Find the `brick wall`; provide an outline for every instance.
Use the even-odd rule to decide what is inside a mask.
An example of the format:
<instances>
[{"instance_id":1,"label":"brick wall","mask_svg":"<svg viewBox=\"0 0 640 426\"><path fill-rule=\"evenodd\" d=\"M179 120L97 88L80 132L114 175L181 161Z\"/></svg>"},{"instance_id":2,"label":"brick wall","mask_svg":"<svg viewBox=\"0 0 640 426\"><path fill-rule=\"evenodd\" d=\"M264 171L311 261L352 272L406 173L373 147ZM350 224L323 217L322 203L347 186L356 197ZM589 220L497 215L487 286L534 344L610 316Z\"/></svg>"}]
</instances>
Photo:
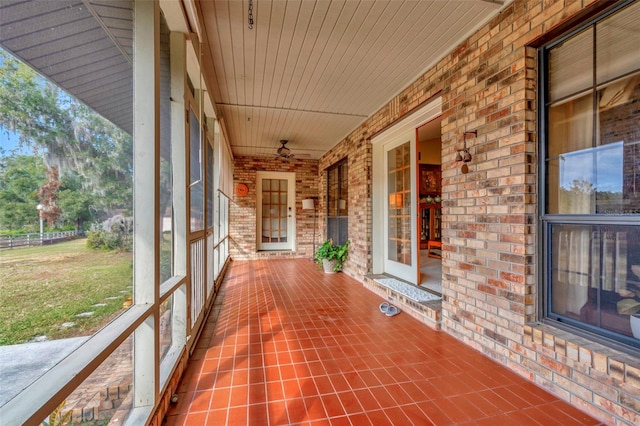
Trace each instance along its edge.
<instances>
[{"instance_id":1,"label":"brick wall","mask_svg":"<svg viewBox=\"0 0 640 426\"><path fill-rule=\"evenodd\" d=\"M234 186L240 183L246 184L249 189L248 195L241 197L234 194L230 204L230 254L232 259L240 260L253 259L260 257L276 257L280 256L311 257L313 240L313 215L312 211L302 209L302 200L317 196L319 191L318 176L318 162L314 160L298 160L294 159L286 160L275 158L236 157L234 164ZM292 252L280 251L270 251L258 252L256 242L256 174L260 171L295 172L296 250ZM322 237L322 205L317 206L316 245Z\"/></svg>"},{"instance_id":2,"label":"brick wall","mask_svg":"<svg viewBox=\"0 0 640 426\"><path fill-rule=\"evenodd\" d=\"M443 329L471 345L506 364L511 342L522 343L524 324L535 319L535 281L536 165L535 104L536 96L535 49L526 46L527 42L541 34L543 23L534 24L529 17L544 15L542 2L515 2L442 61L444 87L442 92L444 119L442 123L443 161L443 247L446 253L443 260ZM473 157L468 174L461 174L460 165L454 161L455 153L462 143L464 130L477 130L477 137L467 137L466 142Z\"/></svg>"},{"instance_id":3,"label":"brick wall","mask_svg":"<svg viewBox=\"0 0 640 426\"><path fill-rule=\"evenodd\" d=\"M343 267L343 272L360 279L370 271L371 253L371 234L372 230L371 207L372 151L371 145L367 139L366 126L361 126L353 132L343 141L323 156L319 165L320 176L319 181L319 188L326 188L327 168L346 158L348 163L348 238L350 242L349 256ZM321 205L326 205L326 190L319 190Z\"/></svg>"},{"instance_id":4,"label":"brick wall","mask_svg":"<svg viewBox=\"0 0 640 426\"><path fill-rule=\"evenodd\" d=\"M595 1L572 1L533 0L515 1L371 117L320 160L320 189L324 183L323 170L343 157L349 157L349 236L353 244L345 270L360 279L371 269L371 137L439 94L443 100L442 128L443 210L443 330L608 424L640 424L640 358L556 329L536 323L540 283L536 280L537 164L536 104L537 86L537 52L531 43L593 5ZM466 142L473 157L468 174L461 174L460 165L454 161L456 150L461 148L465 130L477 130L477 137L467 137Z\"/></svg>"}]
</instances>

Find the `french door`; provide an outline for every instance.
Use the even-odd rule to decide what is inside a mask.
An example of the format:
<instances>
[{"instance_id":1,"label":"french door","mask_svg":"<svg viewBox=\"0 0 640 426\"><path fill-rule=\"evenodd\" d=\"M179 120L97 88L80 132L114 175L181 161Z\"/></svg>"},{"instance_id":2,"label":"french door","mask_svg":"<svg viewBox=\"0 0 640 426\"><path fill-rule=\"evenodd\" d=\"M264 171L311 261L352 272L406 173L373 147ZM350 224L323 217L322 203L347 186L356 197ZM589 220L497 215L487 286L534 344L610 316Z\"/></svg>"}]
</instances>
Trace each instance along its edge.
<instances>
[{"instance_id":1,"label":"french door","mask_svg":"<svg viewBox=\"0 0 640 426\"><path fill-rule=\"evenodd\" d=\"M376 136L372 139L373 155L373 180L372 243L373 273L386 273L417 285L420 277L419 264L419 244L417 228L418 219L417 214L417 128L439 116L442 110L442 98L437 98L422 108Z\"/></svg>"},{"instance_id":2,"label":"french door","mask_svg":"<svg viewBox=\"0 0 640 426\"><path fill-rule=\"evenodd\" d=\"M257 172L257 218L256 222L257 228L257 250L295 250L295 174L278 172Z\"/></svg>"},{"instance_id":3,"label":"french door","mask_svg":"<svg viewBox=\"0 0 640 426\"><path fill-rule=\"evenodd\" d=\"M394 143L388 144L385 148L386 167L385 204L387 215L384 226L384 234L386 242L384 249L384 267L386 272L413 283L417 283L418 269L417 232L415 208L416 204L415 198L416 178L415 156L416 144L415 129L398 138Z\"/></svg>"}]
</instances>

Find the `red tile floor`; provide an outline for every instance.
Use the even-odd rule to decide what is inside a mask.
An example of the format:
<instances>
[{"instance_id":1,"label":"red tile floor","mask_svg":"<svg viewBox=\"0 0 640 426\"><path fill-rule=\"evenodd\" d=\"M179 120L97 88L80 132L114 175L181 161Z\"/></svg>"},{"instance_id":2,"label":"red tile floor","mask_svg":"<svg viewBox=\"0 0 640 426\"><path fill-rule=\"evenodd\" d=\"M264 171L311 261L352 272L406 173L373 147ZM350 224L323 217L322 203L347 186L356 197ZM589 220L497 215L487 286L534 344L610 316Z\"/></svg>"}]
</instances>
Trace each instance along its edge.
<instances>
[{"instance_id":1,"label":"red tile floor","mask_svg":"<svg viewBox=\"0 0 640 426\"><path fill-rule=\"evenodd\" d=\"M404 313L389 318L379 311L380 298L343 273L325 275L308 259L233 261L216 302L178 389L179 399L165 416L166 425L405 425L573 425L600 424L593 419L443 332L436 332Z\"/></svg>"}]
</instances>

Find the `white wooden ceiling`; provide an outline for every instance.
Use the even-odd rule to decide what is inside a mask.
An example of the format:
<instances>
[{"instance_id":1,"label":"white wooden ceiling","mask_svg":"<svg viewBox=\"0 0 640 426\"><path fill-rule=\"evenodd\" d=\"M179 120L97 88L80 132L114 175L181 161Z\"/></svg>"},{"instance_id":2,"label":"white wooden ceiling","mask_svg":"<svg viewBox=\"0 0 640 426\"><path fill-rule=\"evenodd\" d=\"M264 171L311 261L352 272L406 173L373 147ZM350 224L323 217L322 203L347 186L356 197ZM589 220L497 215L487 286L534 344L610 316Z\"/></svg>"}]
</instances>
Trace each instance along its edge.
<instances>
[{"instance_id":1,"label":"white wooden ceiling","mask_svg":"<svg viewBox=\"0 0 640 426\"><path fill-rule=\"evenodd\" d=\"M498 13L503 1L469 0L253 0L253 29L248 26L249 0L196 1L204 24L200 29L213 64L210 69L204 69L209 90L213 93L218 116L223 118L234 155L273 156L280 145L279 140L289 140L288 146L297 157L318 158L410 84L485 22Z\"/></svg>"}]
</instances>

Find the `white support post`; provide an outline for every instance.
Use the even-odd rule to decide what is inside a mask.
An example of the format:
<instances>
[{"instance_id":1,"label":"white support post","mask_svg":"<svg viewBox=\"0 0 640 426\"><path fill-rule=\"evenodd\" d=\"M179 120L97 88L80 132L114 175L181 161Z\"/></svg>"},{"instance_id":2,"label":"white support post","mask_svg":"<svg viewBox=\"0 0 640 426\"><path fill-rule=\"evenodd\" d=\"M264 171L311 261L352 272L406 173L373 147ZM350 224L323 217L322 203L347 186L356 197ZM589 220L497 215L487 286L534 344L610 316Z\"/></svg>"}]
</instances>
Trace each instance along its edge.
<instances>
[{"instance_id":1,"label":"white support post","mask_svg":"<svg viewBox=\"0 0 640 426\"><path fill-rule=\"evenodd\" d=\"M159 31L160 12L158 0L134 0L134 7L134 147L134 301L135 305L159 303L159 251L160 247L159 186L160 139L159 134L160 111L159 92ZM154 313L135 331L134 346L134 409L142 407L154 407L155 397L159 392L159 314L157 308Z\"/></svg>"},{"instance_id":2,"label":"white support post","mask_svg":"<svg viewBox=\"0 0 640 426\"><path fill-rule=\"evenodd\" d=\"M174 229L174 276L187 276L187 251L189 250L187 238L187 223L188 211L186 191L187 187L186 154L185 92L186 80L186 34L174 32L170 34L171 79L171 156L173 179ZM181 347L186 344L187 328L187 292L184 286L174 293L174 303L172 337L174 344Z\"/></svg>"}]
</instances>

